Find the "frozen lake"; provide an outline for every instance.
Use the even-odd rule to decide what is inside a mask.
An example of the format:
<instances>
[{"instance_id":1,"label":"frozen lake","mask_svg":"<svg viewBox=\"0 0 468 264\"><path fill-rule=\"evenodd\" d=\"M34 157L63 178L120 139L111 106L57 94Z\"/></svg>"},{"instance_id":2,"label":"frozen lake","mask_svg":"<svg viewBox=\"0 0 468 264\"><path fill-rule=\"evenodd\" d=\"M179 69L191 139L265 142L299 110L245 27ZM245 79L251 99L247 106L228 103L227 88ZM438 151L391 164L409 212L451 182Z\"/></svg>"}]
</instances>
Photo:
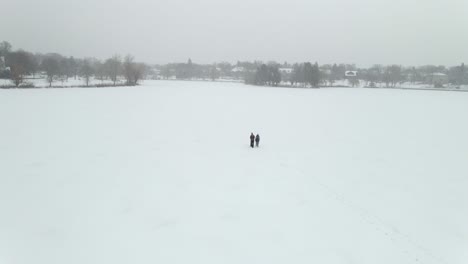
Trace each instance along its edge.
<instances>
[{"instance_id":1,"label":"frozen lake","mask_svg":"<svg viewBox=\"0 0 468 264\"><path fill-rule=\"evenodd\" d=\"M130 88L74 89L22 89L0 90L0 264L164 263L169 264L269 263L404 264L410 263L439 264L464 264L468 262L468 93L373 89L296 89L255 87L237 83L166 81L147 81L142 86ZM251 132L259 133L262 138L259 149L250 149L248 138Z\"/></svg>"}]
</instances>

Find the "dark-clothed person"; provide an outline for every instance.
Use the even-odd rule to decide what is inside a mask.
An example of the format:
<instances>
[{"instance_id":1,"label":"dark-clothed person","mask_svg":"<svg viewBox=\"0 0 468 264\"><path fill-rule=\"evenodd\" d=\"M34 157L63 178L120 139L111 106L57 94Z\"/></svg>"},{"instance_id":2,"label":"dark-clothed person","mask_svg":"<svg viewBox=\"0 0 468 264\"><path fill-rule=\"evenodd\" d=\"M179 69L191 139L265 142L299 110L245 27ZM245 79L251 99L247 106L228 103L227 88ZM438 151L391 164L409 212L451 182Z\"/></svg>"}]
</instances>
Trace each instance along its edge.
<instances>
[{"instance_id":1,"label":"dark-clothed person","mask_svg":"<svg viewBox=\"0 0 468 264\"><path fill-rule=\"evenodd\" d=\"M250 139L250 144L251 148L254 148L255 135L252 133L251 132Z\"/></svg>"}]
</instances>

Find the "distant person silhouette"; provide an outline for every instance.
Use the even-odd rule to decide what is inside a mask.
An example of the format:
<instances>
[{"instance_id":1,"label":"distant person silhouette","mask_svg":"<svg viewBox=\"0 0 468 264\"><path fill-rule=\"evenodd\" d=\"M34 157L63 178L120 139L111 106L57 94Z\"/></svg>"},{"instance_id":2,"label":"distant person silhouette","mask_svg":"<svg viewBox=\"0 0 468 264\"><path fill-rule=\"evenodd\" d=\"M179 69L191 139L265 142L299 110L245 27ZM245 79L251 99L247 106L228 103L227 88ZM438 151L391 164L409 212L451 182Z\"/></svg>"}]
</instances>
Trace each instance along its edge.
<instances>
[{"instance_id":1,"label":"distant person silhouette","mask_svg":"<svg viewBox=\"0 0 468 264\"><path fill-rule=\"evenodd\" d=\"M255 138L256 147L259 147L260 137L258 133Z\"/></svg>"},{"instance_id":2,"label":"distant person silhouette","mask_svg":"<svg viewBox=\"0 0 468 264\"><path fill-rule=\"evenodd\" d=\"M255 135L252 133L251 132L250 139L250 144L251 148L254 148Z\"/></svg>"}]
</instances>

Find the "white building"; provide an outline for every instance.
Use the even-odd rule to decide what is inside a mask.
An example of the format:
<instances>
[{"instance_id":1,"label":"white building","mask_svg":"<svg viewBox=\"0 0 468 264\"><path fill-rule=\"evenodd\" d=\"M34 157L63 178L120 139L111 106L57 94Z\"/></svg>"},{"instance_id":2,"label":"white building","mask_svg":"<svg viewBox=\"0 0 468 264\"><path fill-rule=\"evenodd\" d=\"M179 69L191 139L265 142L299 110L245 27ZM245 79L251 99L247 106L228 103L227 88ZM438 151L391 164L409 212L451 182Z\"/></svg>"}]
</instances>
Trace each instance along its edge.
<instances>
[{"instance_id":1,"label":"white building","mask_svg":"<svg viewBox=\"0 0 468 264\"><path fill-rule=\"evenodd\" d=\"M357 77L357 71L346 71L345 73L345 77Z\"/></svg>"},{"instance_id":2,"label":"white building","mask_svg":"<svg viewBox=\"0 0 468 264\"><path fill-rule=\"evenodd\" d=\"M232 70L233 73L241 73L245 72L245 68L243 67L234 67Z\"/></svg>"},{"instance_id":3,"label":"white building","mask_svg":"<svg viewBox=\"0 0 468 264\"><path fill-rule=\"evenodd\" d=\"M291 74L293 71L293 69L291 68L279 68L280 73L287 74Z\"/></svg>"}]
</instances>

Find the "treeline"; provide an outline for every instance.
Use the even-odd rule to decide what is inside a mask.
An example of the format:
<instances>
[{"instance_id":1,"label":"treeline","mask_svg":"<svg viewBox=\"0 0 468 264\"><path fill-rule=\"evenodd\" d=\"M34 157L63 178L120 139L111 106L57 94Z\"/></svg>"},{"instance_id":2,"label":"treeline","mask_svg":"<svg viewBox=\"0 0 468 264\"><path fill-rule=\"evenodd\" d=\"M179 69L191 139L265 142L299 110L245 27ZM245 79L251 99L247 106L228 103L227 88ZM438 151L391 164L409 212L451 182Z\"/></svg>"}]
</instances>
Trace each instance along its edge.
<instances>
[{"instance_id":1,"label":"treeline","mask_svg":"<svg viewBox=\"0 0 468 264\"><path fill-rule=\"evenodd\" d=\"M255 71L246 74L245 82L249 84L258 85L278 86L280 84L285 85L307 87L334 86L337 81L342 80L347 80L349 85L354 86L362 85L368 87L395 87L404 83L433 85L434 87L441 88L445 85L451 85L455 86L468 85L468 70L464 64L457 66L450 67L429 65L417 67L404 67L400 65L374 65L368 68L358 68L353 64L327 64L319 66L317 63L313 64L309 62L290 65L286 63L281 65L277 63L271 62L267 64L258 65Z\"/></svg>"},{"instance_id":2,"label":"treeline","mask_svg":"<svg viewBox=\"0 0 468 264\"><path fill-rule=\"evenodd\" d=\"M189 80L214 80L223 79L244 80L246 72L250 72L255 70L258 65L254 62L237 62L237 64L232 64L228 62L222 62L211 64L201 64L193 63L190 58L186 63L171 63L163 65L155 65L151 73L155 78L166 79Z\"/></svg>"},{"instance_id":3,"label":"treeline","mask_svg":"<svg viewBox=\"0 0 468 264\"><path fill-rule=\"evenodd\" d=\"M128 55L123 58L117 55L103 61L93 58L85 58L81 59L72 57L66 57L56 53L42 54L38 53L34 54L24 50L13 50L10 43L4 41L0 43L0 78L11 80L15 87L29 87L33 85L27 82L26 77L30 78L34 78L40 75L45 77L50 87L52 87L53 83L59 81L64 82L71 78L81 77L84 86L90 86L91 77L101 81L110 80L109 86L126 85L132 86L137 85L147 72L148 68L144 63L139 63L135 62L133 56Z\"/></svg>"},{"instance_id":4,"label":"treeline","mask_svg":"<svg viewBox=\"0 0 468 264\"><path fill-rule=\"evenodd\" d=\"M73 57L65 57L57 53L43 54L35 54L22 50L14 51L8 42L0 42L0 78L9 78L16 87L29 86L25 79L39 75L44 76L51 87L56 80L64 82L71 78L80 77L83 81L83 85L89 86L92 78L100 80L103 85L135 85L144 78L159 79L194 80L228 80L243 81L248 84L270 86L313 87L326 86L340 86L393 87L411 84L424 84L436 87L459 87L463 85L468 85L468 71L463 63L452 67L429 65L414 67L406 67L399 65L376 65L366 68L359 68L354 64L322 64L308 62L291 64L287 63L252 61L240 61L236 63L222 62L210 64L198 64L189 59L183 63L173 63L149 66L145 64L135 62L133 57L128 55L123 58L117 55L103 61L93 58L78 59Z\"/></svg>"},{"instance_id":5,"label":"treeline","mask_svg":"<svg viewBox=\"0 0 468 264\"><path fill-rule=\"evenodd\" d=\"M254 74L247 74L245 80L247 84L261 85L276 86L281 82L281 74L277 65L271 65L261 64L263 65L259 66Z\"/></svg>"},{"instance_id":6,"label":"treeline","mask_svg":"<svg viewBox=\"0 0 468 264\"><path fill-rule=\"evenodd\" d=\"M315 87L322 86L344 86L343 82L336 82L346 80L346 86L387 87L395 87L404 83L433 85L435 87L443 87L447 85L458 86L468 84L468 71L463 63L457 66L450 67L430 65L415 67L406 67L399 65L376 65L366 68L359 68L354 64L321 64L308 62L291 64L286 62L281 64L273 61L265 63L259 61L249 62L238 62L234 64L226 62L205 65L193 63L190 59L185 63L174 63L163 65L155 65L153 73L154 79L167 79L188 80L199 79L208 80L227 79L243 81L248 84L271 86Z\"/></svg>"},{"instance_id":7,"label":"treeline","mask_svg":"<svg viewBox=\"0 0 468 264\"><path fill-rule=\"evenodd\" d=\"M255 72L248 75L244 81L248 84L261 85L278 86L282 81L289 82L292 86L299 85L305 86L318 87L320 83L321 77L321 73L319 67L317 63L313 64L306 62L307 63L296 64L292 65L292 68L287 67L283 68L283 72L280 72L280 64L270 63L269 65L263 64L260 65ZM288 66L286 63L282 66Z\"/></svg>"}]
</instances>

